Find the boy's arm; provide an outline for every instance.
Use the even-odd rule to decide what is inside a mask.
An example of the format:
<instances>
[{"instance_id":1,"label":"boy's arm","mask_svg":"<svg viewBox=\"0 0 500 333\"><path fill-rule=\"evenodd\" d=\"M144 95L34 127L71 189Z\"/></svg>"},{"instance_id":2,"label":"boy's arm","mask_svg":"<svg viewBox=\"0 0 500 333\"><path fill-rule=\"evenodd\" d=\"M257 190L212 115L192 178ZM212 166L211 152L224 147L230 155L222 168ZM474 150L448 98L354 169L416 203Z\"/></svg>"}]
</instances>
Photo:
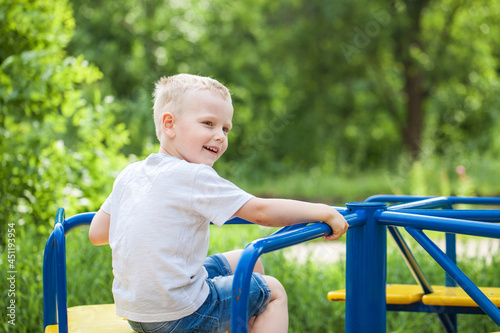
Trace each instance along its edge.
<instances>
[{"instance_id":1,"label":"boy's arm","mask_svg":"<svg viewBox=\"0 0 500 333\"><path fill-rule=\"evenodd\" d=\"M274 227L286 226L300 223L321 221L329 225L332 229L334 233L324 238L328 240L334 240L339 238L348 230L348 225L345 219L336 209L324 204L319 204L293 200L281 199L267 199L254 197L241 207L234 215L238 217L260 225Z\"/></svg>"},{"instance_id":2,"label":"boy's arm","mask_svg":"<svg viewBox=\"0 0 500 333\"><path fill-rule=\"evenodd\" d=\"M109 235L110 219L110 215L101 209L96 213L96 214L92 220L89 231L89 238L92 244L97 245L104 245L109 244Z\"/></svg>"}]
</instances>

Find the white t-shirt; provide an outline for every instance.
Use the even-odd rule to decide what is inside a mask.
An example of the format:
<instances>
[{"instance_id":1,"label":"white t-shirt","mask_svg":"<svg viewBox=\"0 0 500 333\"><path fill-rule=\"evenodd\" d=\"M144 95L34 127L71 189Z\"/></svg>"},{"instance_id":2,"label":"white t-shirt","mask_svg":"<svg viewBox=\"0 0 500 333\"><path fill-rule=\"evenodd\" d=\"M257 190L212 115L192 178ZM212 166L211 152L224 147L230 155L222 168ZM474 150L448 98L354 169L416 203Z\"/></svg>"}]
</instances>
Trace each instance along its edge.
<instances>
[{"instance_id":1,"label":"white t-shirt","mask_svg":"<svg viewBox=\"0 0 500 333\"><path fill-rule=\"evenodd\" d=\"M132 164L123 170L115 181L112 192L101 208L111 215L109 241L112 250L114 279L113 290L117 315L137 322L157 322L175 320L191 314L199 308L208 295L209 289L206 283L207 273L203 266L208 252L209 240L209 225L210 221L220 227L238 211L252 196L218 175L211 167L201 164L193 164L169 155L152 154L146 160Z\"/></svg>"}]
</instances>

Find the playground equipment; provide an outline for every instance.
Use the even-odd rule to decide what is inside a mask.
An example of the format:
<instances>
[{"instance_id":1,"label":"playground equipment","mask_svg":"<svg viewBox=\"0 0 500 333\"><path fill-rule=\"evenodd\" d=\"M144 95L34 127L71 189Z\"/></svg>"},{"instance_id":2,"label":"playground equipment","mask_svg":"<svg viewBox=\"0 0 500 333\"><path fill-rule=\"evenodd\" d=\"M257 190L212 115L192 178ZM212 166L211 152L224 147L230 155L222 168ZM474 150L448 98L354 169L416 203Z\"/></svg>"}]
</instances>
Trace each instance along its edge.
<instances>
[{"instance_id":1,"label":"playground equipment","mask_svg":"<svg viewBox=\"0 0 500 333\"><path fill-rule=\"evenodd\" d=\"M457 332L456 313L485 313L500 327L500 288L484 288L482 292L456 265L456 241L455 234L460 234L496 238L500 237L500 226L490 222L500 222L500 210L454 210L453 205L458 204L481 205L498 205L500 198L423 197L401 196L373 196L364 203L348 205L354 215L360 212L368 214L364 225L354 229L347 235L346 272L346 288L342 297L343 291L330 292L328 296L330 300L346 300L346 332L385 332L386 304L387 310L423 312L433 312L437 314L446 332ZM418 284L413 286L396 285L386 286L386 230L394 239ZM431 286L408 247L397 227L403 227L433 258L447 272L445 286ZM446 233L446 254L430 240L422 230L442 231ZM381 202L400 203L388 207ZM365 276L370 276L371 280L366 280ZM367 319L360 322L359 317Z\"/></svg>"},{"instance_id":2,"label":"playground equipment","mask_svg":"<svg viewBox=\"0 0 500 333\"><path fill-rule=\"evenodd\" d=\"M500 288L479 288L456 266L455 234L500 238L500 226L491 222L500 222L500 210L492 209L459 210L452 207L456 204L483 205L500 205L500 198L425 197L405 196L373 196L364 202L347 204L346 208L334 207L344 215L350 226L347 234L346 271L346 289L328 293L330 301L346 301L346 332L386 332L386 310L403 311L433 312L438 315L446 332L456 332L456 313L485 313L500 327ZM67 308L65 235L78 226L90 224L94 213L84 213L65 219L63 209L58 209L55 226L47 242L44 257L44 332L69 332L75 331L82 332L132 332L126 321L114 316L114 304L82 306ZM330 234L332 230L323 222L286 227L269 236L254 241L246 247L236 268L233 289L231 332L248 332L248 292L252 268L260 255ZM387 230L395 240L416 280L418 285L386 285L386 260ZM397 227L403 227L443 268L447 274L445 286L431 286L409 249ZM446 232L446 253L433 243L422 230L431 230ZM233 224L249 223L239 219L228 221Z\"/></svg>"}]
</instances>

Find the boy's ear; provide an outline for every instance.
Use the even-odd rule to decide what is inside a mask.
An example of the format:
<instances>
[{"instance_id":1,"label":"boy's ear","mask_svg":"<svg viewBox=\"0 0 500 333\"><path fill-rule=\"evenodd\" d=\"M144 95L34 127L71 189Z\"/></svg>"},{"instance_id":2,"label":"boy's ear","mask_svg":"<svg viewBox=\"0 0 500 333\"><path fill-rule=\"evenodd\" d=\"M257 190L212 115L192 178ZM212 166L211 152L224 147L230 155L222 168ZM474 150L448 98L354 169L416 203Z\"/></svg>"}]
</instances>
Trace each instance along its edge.
<instances>
[{"instance_id":1,"label":"boy's ear","mask_svg":"<svg viewBox=\"0 0 500 333\"><path fill-rule=\"evenodd\" d=\"M175 129L174 131L175 125L175 117L171 112L167 112L162 115L162 130L163 132L168 138L173 139L175 136Z\"/></svg>"}]
</instances>

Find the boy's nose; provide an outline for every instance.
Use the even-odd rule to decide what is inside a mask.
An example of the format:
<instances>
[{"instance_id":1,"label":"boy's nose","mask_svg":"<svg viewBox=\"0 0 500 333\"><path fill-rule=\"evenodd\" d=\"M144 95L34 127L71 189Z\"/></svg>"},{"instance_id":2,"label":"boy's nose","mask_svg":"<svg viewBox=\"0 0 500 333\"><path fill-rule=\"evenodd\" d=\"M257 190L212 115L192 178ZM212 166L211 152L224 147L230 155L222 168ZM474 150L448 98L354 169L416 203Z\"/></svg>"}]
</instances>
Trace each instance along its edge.
<instances>
[{"instance_id":1,"label":"boy's nose","mask_svg":"<svg viewBox=\"0 0 500 333\"><path fill-rule=\"evenodd\" d=\"M218 129L215 134L215 137L214 137L216 141L224 141L226 136L223 129Z\"/></svg>"}]
</instances>

